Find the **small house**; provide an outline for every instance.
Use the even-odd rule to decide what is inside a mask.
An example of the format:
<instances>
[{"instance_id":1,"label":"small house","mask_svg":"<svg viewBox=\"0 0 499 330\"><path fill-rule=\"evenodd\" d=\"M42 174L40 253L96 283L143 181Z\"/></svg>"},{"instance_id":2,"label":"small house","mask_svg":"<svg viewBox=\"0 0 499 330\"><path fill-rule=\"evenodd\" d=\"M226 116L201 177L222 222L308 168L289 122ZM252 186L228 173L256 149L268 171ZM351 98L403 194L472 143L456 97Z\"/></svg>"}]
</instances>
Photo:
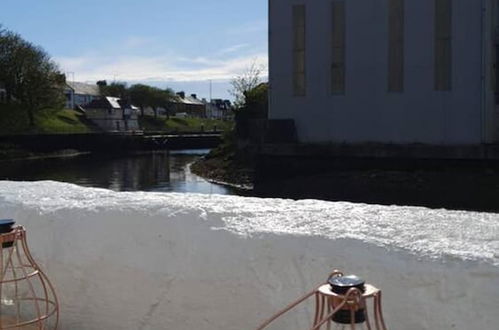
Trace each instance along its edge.
<instances>
[{"instance_id":1,"label":"small house","mask_svg":"<svg viewBox=\"0 0 499 330\"><path fill-rule=\"evenodd\" d=\"M65 107L69 109L75 109L76 107L83 106L95 100L100 98L100 93L99 86L95 85L78 82L67 82L64 92L66 98L66 102Z\"/></svg>"},{"instance_id":2,"label":"small house","mask_svg":"<svg viewBox=\"0 0 499 330\"><path fill-rule=\"evenodd\" d=\"M220 119L224 120L230 118L232 114L231 109L232 108L230 100L214 99L209 102L204 101L206 108L206 117L212 119Z\"/></svg>"},{"instance_id":3,"label":"small house","mask_svg":"<svg viewBox=\"0 0 499 330\"><path fill-rule=\"evenodd\" d=\"M174 113L186 113L190 117L206 118L206 106L202 100L198 99L196 94L191 94L190 96L186 96L184 92L180 92L176 94L178 95L177 101L172 103L172 108L174 109Z\"/></svg>"},{"instance_id":4,"label":"small house","mask_svg":"<svg viewBox=\"0 0 499 330\"><path fill-rule=\"evenodd\" d=\"M101 97L103 98L93 100L88 104L84 106L86 117L102 129L109 132L126 132L139 130L138 117L139 109L136 107L115 97Z\"/></svg>"}]
</instances>

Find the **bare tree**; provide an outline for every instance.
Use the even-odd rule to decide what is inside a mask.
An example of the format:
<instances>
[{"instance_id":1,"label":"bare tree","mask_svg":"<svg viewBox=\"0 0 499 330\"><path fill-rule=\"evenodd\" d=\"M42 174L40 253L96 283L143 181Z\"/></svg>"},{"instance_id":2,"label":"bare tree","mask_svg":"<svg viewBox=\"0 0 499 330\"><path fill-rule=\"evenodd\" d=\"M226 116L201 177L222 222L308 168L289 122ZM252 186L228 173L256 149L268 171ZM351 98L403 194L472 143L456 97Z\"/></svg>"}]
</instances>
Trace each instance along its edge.
<instances>
[{"instance_id":1,"label":"bare tree","mask_svg":"<svg viewBox=\"0 0 499 330\"><path fill-rule=\"evenodd\" d=\"M257 64L255 59L248 68L241 74L232 79L230 83L232 87L229 92L235 99L234 105L236 109L240 109L245 105L246 101L246 93L250 91L256 87L261 83L261 75L263 70L262 66Z\"/></svg>"}]
</instances>

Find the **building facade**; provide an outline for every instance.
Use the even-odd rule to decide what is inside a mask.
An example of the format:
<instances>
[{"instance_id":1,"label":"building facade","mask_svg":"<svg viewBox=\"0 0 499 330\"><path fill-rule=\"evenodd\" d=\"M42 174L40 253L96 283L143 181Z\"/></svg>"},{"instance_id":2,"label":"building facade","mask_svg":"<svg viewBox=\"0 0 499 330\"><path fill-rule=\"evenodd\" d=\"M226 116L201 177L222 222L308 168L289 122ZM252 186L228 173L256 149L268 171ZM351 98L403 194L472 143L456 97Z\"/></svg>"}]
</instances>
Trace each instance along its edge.
<instances>
[{"instance_id":1,"label":"building facade","mask_svg":"<svg viewBox=\"0 0 499 330\"><path fill-rule=\"evenodd\" d=\"M203 98L203 103L205 104L206 110L206 118L223 120L227 120L232 117L232 106L230 100L214 99L208 102Z\"/></svg>"},{"instance_id":2,"label":"building facade","mask_svg":"<svg viewBox=\"0 0 499 330\"><path fill-rule=\"evenodd\" d=\"M496 64L498 0L269 0L269 66L270 76L269 119L294 119L299 141L305 143L364 143L368 142L404 144L419 143L439 145L461 145L491 143L499 140L499 113L496 109Z\"/></svg>"},{"instance_id":3,"label":"building facade","mask_svg":"<svg viewBox=\"0 0 499 330\"><path fill-rule=\"evenodd\" d=\"M172 112L177 115L180 114L190 117L205 118L206 116L206 106L202 100L198 99L196 94L186 95L185 92L178 92L176 101L170 104Z\"/></svg>"},{"instance_id":4,"label":"building facade","mask_svg":"<svg viewBox=\"0 0 499 330\"><path fill-rule=\"evenodd\" d=\"M103 130L109 132L127 132L140 130L138 120L139 109L115 97L103 97L99 99L96 99L84 106L85 113L86 117Z\"/></svg>"},{"instance_id":5,"label":"building facade","mask_svg":"<svg viewBox=\"0 0 499 330\"><path fill-rule=\"evenodd\" d=\"M78 82L67 82L64 92L66 98L66 102L65 107L68 109L75 109L76 107L83 106L95 100L100 98L99 86L95 85Z\"/></svg>"}]
</instances>

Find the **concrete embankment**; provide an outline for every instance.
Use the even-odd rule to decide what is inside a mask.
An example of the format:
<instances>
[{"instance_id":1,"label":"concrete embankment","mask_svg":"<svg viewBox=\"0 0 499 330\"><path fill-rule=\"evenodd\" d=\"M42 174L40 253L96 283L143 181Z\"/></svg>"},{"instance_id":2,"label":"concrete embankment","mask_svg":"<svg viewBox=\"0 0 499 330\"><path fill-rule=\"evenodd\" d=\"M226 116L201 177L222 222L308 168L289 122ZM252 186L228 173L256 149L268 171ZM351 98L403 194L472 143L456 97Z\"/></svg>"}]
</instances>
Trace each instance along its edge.
<instances>
[{"instance_id":1,"label":"concrete embankment","mask_svg":"<svg viewBox=\"0 0 499 330\"><path fill-rule=\"evenodd\" d=\"M306 200L298 201L211 195L146 193L121 193L54 182L23 183L3 181L0 185L0 218L13 218L28 228L28 240L35 256L54 282L61 301L61 329L195 329L212 330L253 329L271 314L324 280L333 267L360 275L383 290L385 316L390 329L419 330L444 330L495 329L499 323L499 218L497 214ZM312 305L293 314L271 329L304 329L310 322Z\"/></svg>"},{"instance_id":2,"label":"concrete embankment","mask_svg":"<svg viewBox=\"0 0 499 330\"><path fill-rule=\"evenodd\" d=\"M110 152L123 152L137 150L172 149L193 149L212 148L216 146L220 143L221 133L194 133L154 134L156 135L136 134L53 134L31 135L16 135L0 136L0 143L1 143L37 152L49 152L57 150L72 149L83 151Z\"/></svg>"}]
</instances>

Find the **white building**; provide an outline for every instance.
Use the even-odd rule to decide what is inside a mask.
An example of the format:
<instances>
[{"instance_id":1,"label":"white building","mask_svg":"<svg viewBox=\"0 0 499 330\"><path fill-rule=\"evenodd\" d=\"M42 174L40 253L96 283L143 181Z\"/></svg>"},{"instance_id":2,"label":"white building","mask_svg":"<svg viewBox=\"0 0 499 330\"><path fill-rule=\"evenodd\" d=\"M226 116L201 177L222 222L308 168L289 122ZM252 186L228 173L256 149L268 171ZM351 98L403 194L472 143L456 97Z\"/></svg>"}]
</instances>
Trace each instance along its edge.
<instances>
[{"instance_id":1,"label":"white building","mask_svg":"<svg viewBox=\"0 0 499 330\"><path fill-rule=\"evenodd\" d=\"M85 106L85 113L86 117L102 129L109 132L118 132L139 131L138 116L139 109L122 101L118 98L114 97L102 97L102 98L93 100L93 101Z\"/></svg>"},{"instance_id":2,"label":"white building","mask_svg":"<svg viewBox=\"0 0 499 330\"><path fill-rule=\"evenodd\" d=\"M99 86L95 85L78 82L67 82L64 92L66 98L66 102L65 107L69 109L73 109L79 106L85 105L91 102L96 99L100 98Z\"/></svg>"},{"instance_id":3,"label":"white building","mask_svg":"<svg viewBox=\"0 0 499 330\"><path fill-rule=\"evenodd\" d=\"M270 24L270 106L269 119L294 119L300 142L362 143L367 142L406 144L421 143L440 145L473 145L499 141L499 121L495 97L495 82L497 0L269 0Z\"/></svg>"},{"instance_id":4,"label":"white building","mask_svg":"<svg viewBox=\"0 0 499 330\"><path fill-rule=\"evenodd\" d=\"M231 108L232 108L230 100L214 99L209 102L204 99L202 100L206 107L206 117L212 119L220 119L224 120L229 118L232 114Z\"/></svg>"}]
</instances>

